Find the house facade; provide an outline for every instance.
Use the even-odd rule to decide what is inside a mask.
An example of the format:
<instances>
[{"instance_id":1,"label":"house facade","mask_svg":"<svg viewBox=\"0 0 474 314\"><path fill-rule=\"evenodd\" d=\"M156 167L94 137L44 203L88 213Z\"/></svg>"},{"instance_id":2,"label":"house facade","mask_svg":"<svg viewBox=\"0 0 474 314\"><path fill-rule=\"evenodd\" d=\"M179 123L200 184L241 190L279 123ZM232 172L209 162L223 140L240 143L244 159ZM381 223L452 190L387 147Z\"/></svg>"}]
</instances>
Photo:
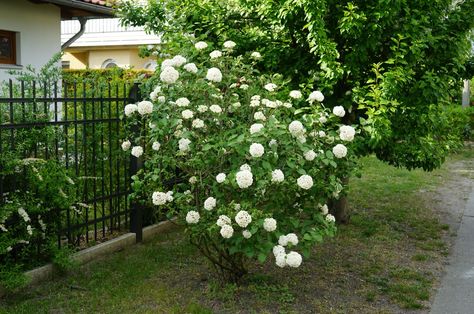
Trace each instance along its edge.
<instances>
[{"instance_id":1,"label":"house facade","mask_svg":"<svg viewBox=\"0 0 474 314\"><path fill-rule=\"evenodd\" d=\"M122 27L118 18L111 19L102 19L92 20L87 23L84 34L67 48L63 57L63 67L73 69L101 69L113 67L132 68L139 70L146 69L153 70L156 66L156 61L152 58L139 58L139 46L158 45L161 43L160 37L152 34L147 34L142 27ZM63 43L80 29L80 25L78 21L62 21L61 39Z\"/></svg>"},{"instance_id":2,"label":"house facade","mask_svg":"<svg viewBox=\"0 0 474 314\"><path fill-rule=\"evenodd\" d=\"M28 64L38 69L45 65L55 54L61 51L61 20L67 20L79 17L90 18L104 17L113 15L113 11L105 1L93 0L72 1L68 0L53 0L49 1L35 0L0 0L0 81L10 79L9 70L23 70Z\"/></svg>"}]
</instances>

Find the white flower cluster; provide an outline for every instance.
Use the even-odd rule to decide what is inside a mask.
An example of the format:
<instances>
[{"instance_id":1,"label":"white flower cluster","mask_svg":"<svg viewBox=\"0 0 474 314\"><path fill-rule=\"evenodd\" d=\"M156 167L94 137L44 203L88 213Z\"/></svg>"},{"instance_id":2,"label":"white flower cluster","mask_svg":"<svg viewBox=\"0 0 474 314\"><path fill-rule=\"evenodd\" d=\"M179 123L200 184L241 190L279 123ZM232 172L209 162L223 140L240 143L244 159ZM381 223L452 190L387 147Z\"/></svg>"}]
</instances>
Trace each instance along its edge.
<instances>
[{"instance_id":1,"label":"white flower cluster","mask_svg":"<svg viewBox=\"0 0 474 314\"><path fill-rule=\"evenodd\" d=\"M255 158L259 158L259 157L263 156L264 152L265 152L264 149L263 145L262 145L258 143L254 143L250 145L249 152L251 156Z\"/></svg>"},{"instance_id":2,"label":"white flower cluster","mask_svg":"<svg viewBox=\"0 0 474 314\"><path fill-rule=\"evenodd\" d=\"M191 73L195 73L194 74L198 72L198 68L197 68L196 64L192 63L187 63L189 64L185 64L183 68L187 71Z\"/></svg>"},{"instance_id":3,"label":"white flower cluster","mask_svg":"<svg viewBox=\"0 0 474 314\"><path fill-rule=\"evenodd\" d=\"M124 111L125 115L128 117L132 115L134 113L138 111L138 106L135 104L129 104L125 106Z\"/></svg>"},{"instance_id":4,"label":"white flower cluster","mask_svg":"<svg viewBox=\"0 0 474 314\"><path fill-rule=\"evenodd\" d=\"M198 50L202 50L207 48L208 46L208 44L207 43L203 41L200 41L195 44L195 48Z\"/></svg>"},{"instance_id":5,"label":"white flower cluster","mask_svg":"<svg viewBox=\"0 0 474 314\"><path fill-rule=\"evenodd\" d=\"M182 112L182 118L186 120L191 119L195 116L194 115L193 111L192 111L188 109L187 109L183 111Z\"/></svg>"},{"instance_id":6,"label":"white flower cluster","mask_svg":"<svg viewBox=\"0 0 474 314\"><path fill-rule=\"evenodd\" d=\"M344 125L342 126L341 126L339 130L340 134L340 139L344 141L353 141L355 134L355 130L352 126Z\"/></svg>"},{"instance_id":7,"label":"white flower cluster","mask_svg":"<svg viewBox=\"0 0 474 314\"><path fill-rule=\"evenodd\" d=\"M275 169L277 170L272 171L272 177L271 181L275 183L279 183L284 181L284 173L279 169Z\"/></svg>"},{"instance_id":8,"label":"white flower cluster","mask_svg":"<svg viewBox=\"0 0 474 314\"><path fill-rule=\"evenodd\" d=\"M292 251L287 254L284 247L280 245L278 245L273 248L273 253L275 257L276 263L276 265L282 268L286 267L287 266L294 268L296 268L300 266L302 262L302 257L299 253Z\"/></svg>"},{"instance_id":9,"label":"white flower cluster","mask_svg":"<svg viewBox=\"0 0 474 314\"><path fill-rule=\"evenodd\" d=\"M215 208L217 203L216 199L214 197L210 197L206 199L204 203L204 209L208 210L209 211Z\"/></svg>"},{"instance_id":10,"label":"white flower cluster","mask_svg":"<svg viewBox=\"0 0 474 314\"><path fill-rule=\"evenodd\" d=\"M335 106L333 109L333 114L339 117L343 117L345 116L345 112L344 107L340 106Z\"/></svg>"},{"instance_id":11,"label":"white flower cluster","mask_svg":"<svg viewBox=\"0 0 474 314\"><path fill-rule=\"evenodd\" d=\"M222 108L218 105L211 105L209 108L210 111L216 114L218 114L222 113Z\"/></svg>"},{"instance_id":12,"label":"white flower cluster","mask_svg":"<svg viewBox=\"0 0 474 314\"><path fill-rule=\"evenodd\" d=\"M264 221L263 225L264 229L268 232L272 232L276 230L277 226L277 221L273 218L265 218Z\"/></svg>"},{"instance_id":13,"label":"white flower cluster","mask_svg":"<svg viewBox=\"0 0 474 314\"><path fill-rule=\"evenodd\" d=\"M219 183L223 183L226 179L226 174L224 173L219 173L216 177L216 181Z\"/></svg>"},{"instance_id":14,"label":"white flower cluster","mask_svg":"<svg viewBox=\"0 0 474 314\"><path fill-rule=\"evenodd\" d=\"M302 91L294 90L289 93L289 96L294 99L301 99L303 96L301 92Z\"/></svg>"},{"instance_id":15,"label":"white flower cluster","mask_svg":"<svg viewBox=\"0 0 474 314\"><path fill-rule=\"evenodd\" d=\"M158 151L160 149L161 145L158 141L155 141L154 143L153 141L152 148L154 151Z\"/></svg>"},{"instance_id":16,"label":"white flower cluster","mask_svg":"<svg viewBox=\"0 0 474 314\"><path fill-rule=\"evenodd\" d=\"M187 107L190 103L189 99L185 97L180 97L182 98L178 98L175 102L175 104L179 107Z\"/></svg>"},{"instance_id":17,"label":"white flower cluster","mask_svg":"<svg viewBox=\"0 0 474 314\"><path fill-rule=\"evenodd\" d=\"M179 78L179 72L171 66L168 66L164 68L160 74L160 77L161 81L167 84L174 84Z\"/></svg>"},{"instance_id":18,"label":"white flower cluster","mask_svg":"<svg viewBox=\"0 0 474 314\"><path fill-rule=\"evenodd\" d=\"M153 111L153 103L145 100L138 103L137 107L138 107L137 109L140 115L142 115L142 116L151 114Z\"/></svg>"},{"instance_id":19,"label":"white flower cluster","mask_svg":"<svg viewBox=\"0 0 474 314\"><path fill-rule=\"evenodd\" d=\"M223 227L225 225L231 225L232 223L232 222L231 218L225 215L220 215L216 223L219 227Z\"/></svg>"},{"instance_id":20,"label":"white flower cluster","mask_svg":"<svg viewBox=\"0 0 474 314\"><path fill-rule=\"evenodd\" d=\"M250 134L254 134L259 132L263 130L264 126L263 124L257 123L256 124L252 124L250 128Z\"/></svg>"},{"instance_id":21,"label":"white flower cluster","mask_svg":"<svg viewBox=\"0 0 474 314\"><path fill-rule=\"evenodd\" d=\"M186 216L186 222L189 224L194 224L198 223L200 219L200 215L199 212L195 211L189 211Z\"/></svg>"},{"instance_id":22,"label":"white flower cluster","mask_svg":"<svg viewBox=\"0 0 474 314\"><path fill-rule=\"evenodd\" d=\"M241 189L245 189L249 187L253 184L253 176L251 171L249 170L242 170L236 173L236 181L238 185Z\"/></svg>"},{"instance_id":23,"label":"white flower cluster","mask_svg":"<svg viewBox=\"0 0 474 314\"><path fill-rule=\"evenodd\" d=\"M296 121L291 122L288 128L291 135L295 137L299 137L304 135L305 131L305 129L303 125L300 121L294 120Z\"/></svg>"},{"instance_id":24,"label":"white flower cluster","mask_svg":"<svg viewBox=\"0 0 474 314\"><path fill-rule=\"evenodd\" d=\"M301 175L297 180L297 185L301 188L307 190L309 190L313 185L313 180L311 176L307 175Z\"/></svg>"},{"instance_id":25,"label":"white flower cluster","mask_svg":"<svg viewBox=\"0 0 474 314\"><path fill-rule=\"evenodd\" d=\"M216 82L217 83L221 82L223 77L222 73L219 68L214 67L209 69L208 69L206 77L206 79L212 82Z\"/></svg>"},{"instance_id":26,"label":"white flower cluster","mask_svg":"<svg viewBox=\"0 0 474 314\"><path fill-rule=\"evenodd\" d=\"M236 222L240 227L245 228L252 222L252 218L250 214L246 211L241 210L236 214L235 219Z\"/></svg>"},{"instance_id":27,"label":"white flower cluster","mask_svg":"<svg viewBox=\"0 0 474 314\"><path fill-rule=\"evenodd\" d=\"M231 225L227 225L222 226L220 232L221 236L226 239L231 238L233 236L234 230Z\"/></svg>"},{"instance_id":28,"label":"white flower cluster","mask_svg":"<svg viewBox=\"0 0 474 314\"><path fill-rule=\"evenodd\" d=\"M128 139L127 141L124 141L121 145L123 151L128 151L131 147L131 143Z\"/></svg>"},{"instance_id":29,"label":"white flower cluster","mask_svg":"<svg viewBox=\"0 0 474 314\"><path fill-rule=\"evenodd\" d=\"M168 191L167 193L157 191L153 193L152 197L152 201L154 205L158 205L158 206L166 204L168 202L172 202L173 200L173 193L172 191Z\"/></svg>"},{"instance_id":30,"label":"white flower cluster","mask_svg":"<svg viewBox=\"0 0 474 314\"><path fill-rule=\"evenodd\" d=\"M196 129L204 128L205 126L205 124L203 120L196 118L198 119L194 119L192 123L192 127Z\"/></svg>"},{"instance_id":31,"label":"white flower cluster","mask_svg":"<svg viewBox=\"0 0 474 314\"><path fill-rule=\"evenodd\" d=\"M210 53L210 58L212 59L216 59L221 57L222 56L222 52L218 50L215 50Z\"/></svg>"},{"instance_id":32,"label":"white flower cluster","mask_svg":"<svg viewBox=\"0 0 474 314\"><path fill-rule=\"evenodd\" d=\"M254 119L257 120L266 121L266 118L263 112L259 111L258 111L254 113Z\"/></svg>"},{"instance_id":33,"label":"white flower cluster","mask_svg":"<svg viewBox=\"0 0 474 314\"><path fill-rule=\"evenodd\" d=\"M321 102L325 101L324 100L324 95L319 91L314 91L309 95L308 100L308 102L312 103L316 101Z\"/></svg>"},{"instance_id":34,"label":"white flower cluster","mask_svg":"<svg viewBox=\"0 0 474 314\"><path fill-rule=\"evenodd\" d=\"M229 40L229 41L224 42L223 46L228 49L233 49L236 45L236 43L232 41Z\"/></svg>"},{"instance_id":35,"label":"white flower cluster","mask_svg":"<svg viewBox=\"0 0 474 314\"><path fill-rule=\"evenodd\" d=\"M308 161L313 161L317 156L317 154L313 151L315 150L309 150L304 153L304 158Z\"/></svg>"},{"instance_id":36,"label":"white flower cluster","mask_svg":"<svg viewBox=\"0 0 474 314\"><path fill-rule=\"evenodd\" d=\"M336 158L342 158L346 157L347 153L347 147L342 144L337 144L337 145L333 147L332 151Z\"/></svg>"},{"instance_id":37,"label":"white flower cluster","mask_svg":"<svg viewBox=\"0 0 474 314\"><path fill-rule=\"evenodd\" d=\"M273 83L269 83L264 86L264 87L267 91L272 92L274 92L276 90L277 86L277 85Z\"/></svg>"},{"instance_id":38,"label":"white flower cluster","mask_svg":"<svg viewBox=\"0 0 474 314\"><path fill-rule=\"evenodd\" d=\"M140 146L134 146L131 151L131 154L137 158L138 158L142 155L144 151L142 147Z\"/></svg>"},{"instance_id":39,"label":"white flower cluster","mask_svg":"<svg viewBox=\"0 0 474 314\"><path fill-rule=\"evenodd\" d=\"M190 146L191 142L189 139L185 138L181 138L178 142L178 147L181 152L186 152L190 150Z\"/></svg>"}]
</instances>

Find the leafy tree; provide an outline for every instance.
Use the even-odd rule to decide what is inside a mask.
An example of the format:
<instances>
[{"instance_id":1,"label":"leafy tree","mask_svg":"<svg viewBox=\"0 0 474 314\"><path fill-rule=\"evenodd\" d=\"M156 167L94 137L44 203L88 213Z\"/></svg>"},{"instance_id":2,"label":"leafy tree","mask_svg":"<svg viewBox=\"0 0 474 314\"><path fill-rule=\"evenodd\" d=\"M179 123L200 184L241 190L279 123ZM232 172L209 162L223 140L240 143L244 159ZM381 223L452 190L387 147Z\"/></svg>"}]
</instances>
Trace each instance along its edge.
<instances>
[{"instance_id":1,"label":"leafy tree","mask_svg":"<svg viewBox=\"0 0 474 314\"><path fill-rule=\"evenodd\" d=\"M282 73L296 87L306 90L318 88L326 94L325 105L331 107L342 104L350 114L346 116L346 124L359 123L365 139L359 148L359 155L375 153L378 158L395 166L411 169L420 168L430 171L440 166L449 152L460 143L461 126L453 125L452 115L444 109L458 97L461 78L472 76L468 62L471 52L470 32L474 26L474 0L435 0L431 1L413 0L340 1L334 0L168 0L158 1L152 0L149 7L142 7L138 10L129 2L119 10L125 25L145 25L149 32L163 33L171 44L178 34L193 34L197 37L226 38L237 42L241 53L257 50L267 56L260 66L261 71ZM344 219L342 211L338 218Z\"/></svg>"}]
</instances>

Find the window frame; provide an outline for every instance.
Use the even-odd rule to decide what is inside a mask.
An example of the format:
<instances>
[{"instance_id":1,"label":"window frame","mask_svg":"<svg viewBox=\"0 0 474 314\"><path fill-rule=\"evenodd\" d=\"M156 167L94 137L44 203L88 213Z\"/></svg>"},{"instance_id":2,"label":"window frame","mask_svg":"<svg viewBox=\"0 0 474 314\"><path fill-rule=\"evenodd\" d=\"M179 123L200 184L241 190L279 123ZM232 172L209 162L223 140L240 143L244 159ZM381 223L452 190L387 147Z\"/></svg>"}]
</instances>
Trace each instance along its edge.
<instances>
[{"instance_id":1,"label":"window frame","mask_svg":"<svg viewBox=\"0 0 474 314\"><path fill-rule=\"evenodd\" d=\"M0 37L5 37L9 39L10 41L11 56L9 57L1 57L0 55L0 65L17 65L17 46L16 48L17 42L16 44L17 38L17 33L13 31L11 31L0 29Z\"/></svg>"}]
</instances>

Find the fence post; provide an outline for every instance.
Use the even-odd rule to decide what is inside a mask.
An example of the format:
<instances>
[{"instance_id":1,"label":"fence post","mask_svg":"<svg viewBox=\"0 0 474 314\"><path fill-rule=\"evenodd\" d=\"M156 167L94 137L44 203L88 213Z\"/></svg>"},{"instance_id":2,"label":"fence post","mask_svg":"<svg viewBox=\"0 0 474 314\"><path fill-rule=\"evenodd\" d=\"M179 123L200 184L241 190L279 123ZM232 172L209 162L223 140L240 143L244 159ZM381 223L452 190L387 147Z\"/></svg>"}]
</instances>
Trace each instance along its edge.
<instances>
[{"instance_id":1,"label":"fence post","mask_svg":"<svg viewBox=\"0 0 474 314\"><path fill-rule=\"evenodd\" d=\"M135 200L132 200L130 204L130 231L136 234L136 243L142 242L143 238L143 208L141 204ZM136 175L143 166L143 162L142 157L138 158L132 155L130 157L130 178ZM134 83L134 84L130 91L129 96L131 102L137 102L141 100L141 96L139 83ZM133 134L138 135L140 131L139 126L134 126L132 130L131 130ZM133 187L129 186L129 190Z\"/></svg>"}]
</instances>

